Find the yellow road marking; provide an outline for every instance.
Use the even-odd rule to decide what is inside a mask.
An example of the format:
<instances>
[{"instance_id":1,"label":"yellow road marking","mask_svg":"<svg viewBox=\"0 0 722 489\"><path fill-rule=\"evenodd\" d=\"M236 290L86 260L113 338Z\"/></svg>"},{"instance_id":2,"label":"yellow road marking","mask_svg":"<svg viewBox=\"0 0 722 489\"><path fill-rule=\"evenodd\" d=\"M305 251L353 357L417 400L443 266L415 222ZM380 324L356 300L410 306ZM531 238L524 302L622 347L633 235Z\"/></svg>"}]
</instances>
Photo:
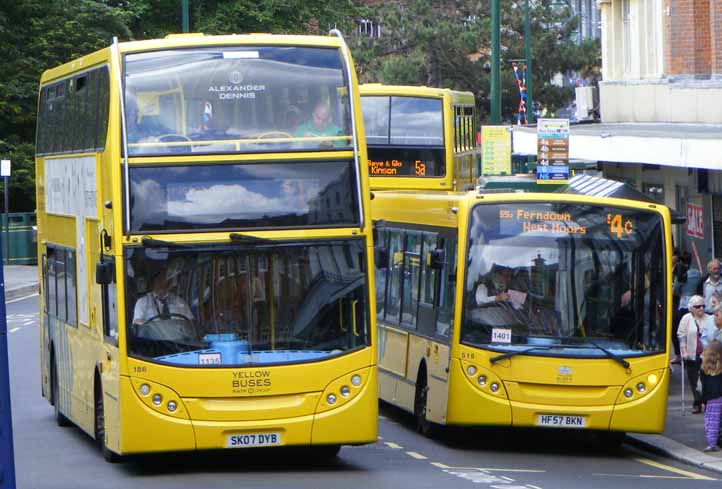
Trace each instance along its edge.
<instances>
[{"instance_id":1,"label":"yellow road marking","mask_svg":"<svg viewBox=\"0 0 722 489\"><path fill-rule=\"evenodd\" d=\"M681 475L685 476L689 478L700 480L717 480L710 477L695 473L691 472L661 463L647 458L642 457L638 457L633 459L643 464L647 465Z\"/></svg>"},{"instance_id":2,"label":"yellow road marking","mask_svg":"<svg viewBox=\"0 0 722 489\"><path fill-rule=\"evenodd\" d=\"M9 332L12 333L13 333L20 330L22 328L18 327L17 327L10 329Z\"/></svg>"},{"instance_id":3,"label":"yellow road marking","mask_svg":"<svg viewBox=\"0 0 722 489\"><path fill-rule=\"evenodd\" d=\"M384 442L389 448L398 449L402 449L403 447L395 443L391 442Z\"/></svg>"},{"instance_id":4,"label":"yellow road marking","mask_svg":"<svg viewBox=\"0 0 722 489\"><path fill-rule=\"evenodd\" d=\"M676 476L641 474L642 475L628 474L599 473L593 473L592 476L597 477L605 477L628 478L637 478L660 479L679 479L688 480L691 478L684 476Z\"/></svg>"},{"instance_id":5,"label":"yellow road marking","mask_svg":"<svg viewBox=\"0 0 722 489\"><path fill-rule=\"evenodd\" d=\"M416 459L423 460L428 458L416 452L411 451L407 451L406 454Z\"/></svg>"}]
</instances>

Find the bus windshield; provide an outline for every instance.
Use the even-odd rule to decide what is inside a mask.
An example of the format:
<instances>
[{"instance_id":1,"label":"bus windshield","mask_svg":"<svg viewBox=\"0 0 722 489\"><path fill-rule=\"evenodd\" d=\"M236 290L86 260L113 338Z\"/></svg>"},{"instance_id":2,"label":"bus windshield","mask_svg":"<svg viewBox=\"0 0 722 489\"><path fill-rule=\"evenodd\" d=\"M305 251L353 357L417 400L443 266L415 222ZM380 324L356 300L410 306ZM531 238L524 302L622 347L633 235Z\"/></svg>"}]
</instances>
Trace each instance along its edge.
<instances>
[{"instance_id":1,"label":"bus windshield","mask_svg":"<svg viewBox=\"0 0 722 489\"><path fill-rule=\"evenodd\" d=\"M392 176L439 177L445 175L444 158L444 136L442 100L433 98L398 96L376 96L364 95L361 100L369 155L369 171L371 176Z\"/></svg>"},{"instance_id":2,"label":"bus windshield","mask_svg":"<svg viewBox=\"0 0 722 489\"><path fill-rule=\"evenodd\" d=\"M125 260L128 326L128 350L130 355L166 364L189 366L236 366L303 362L317 360L347 352L368 345L366 282L362 263L365 259L363 240L355 240L270 244L155 247L133 247L126 250Z\"/></svg>"},{"instance_id":3,"label":"bus windshield","mask_svg":"<svg viewBox=\"0 0 722 489\"><path fill-rule=\"evenodd\" d=\"M534 355L598 357L609 354L629 356L663 352L666 346L665 248L662 218L656 213L632 209L573 203L477 204L471 214L461 342L473 346L507 352L527 350Z\"/></svg>"},{"instance_id":4,"label":"bus windshield","mask_svg":"<svg viewBox=\"0 0 722 489\"><path fill-rule=\"evenodd\" d=\"M351 124L347 83L339 50L327 48L273 46L253 47L226 46L222 47L167 50L129 54L125 58L125 105L129 155L200 153L235 153L301 150L335 150L351 148Z\"/></svg>"}]
</instances>

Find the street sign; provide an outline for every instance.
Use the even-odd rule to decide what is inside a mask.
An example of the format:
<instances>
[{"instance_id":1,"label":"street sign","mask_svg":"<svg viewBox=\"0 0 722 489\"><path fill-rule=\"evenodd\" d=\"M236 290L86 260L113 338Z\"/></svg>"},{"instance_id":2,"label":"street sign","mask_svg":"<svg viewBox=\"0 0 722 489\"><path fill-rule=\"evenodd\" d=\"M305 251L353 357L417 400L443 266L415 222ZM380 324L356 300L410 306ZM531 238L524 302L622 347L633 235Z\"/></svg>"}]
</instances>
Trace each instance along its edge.
<instances>
[{"instance_id":1,"label":"street sign","mask_svg":"<svg viewBox=\"0 0 722 489\"><path fill-rule=\"evenodd\" d=\"M687 203L687 234L692 237L704 239L704 230L703 207L695 204Z\"/></svg>"},{"instance_id":2,"label":"street sign","mask_svg":"<svg viewBox=\"0 0 722 489\"><path fill-rule=\"evenodd\" d=\"M537 123L537 183L541 184L548 183L566 183L569 177L569 119L539 119Z\"/></svg>"},{"instance_id":3,"label":"street sign","mask_svg":"<svg viewBox=\"0 0 722 489\"><path fill-rule=\"evenodd\" d=\"M0 160L0 177L7 177L11 176L11 160Z\"/></svg>"},{"instance_id":4,"label":"street sign","mask_svg":"<svg viewBox=\"0 0 722 489\"><path fill-rule=\"evenodd\" d=\"M482 161L482 175L511 175L511 130L506 126L482 126L481 131Z\"/></svg>"}]
</instances>

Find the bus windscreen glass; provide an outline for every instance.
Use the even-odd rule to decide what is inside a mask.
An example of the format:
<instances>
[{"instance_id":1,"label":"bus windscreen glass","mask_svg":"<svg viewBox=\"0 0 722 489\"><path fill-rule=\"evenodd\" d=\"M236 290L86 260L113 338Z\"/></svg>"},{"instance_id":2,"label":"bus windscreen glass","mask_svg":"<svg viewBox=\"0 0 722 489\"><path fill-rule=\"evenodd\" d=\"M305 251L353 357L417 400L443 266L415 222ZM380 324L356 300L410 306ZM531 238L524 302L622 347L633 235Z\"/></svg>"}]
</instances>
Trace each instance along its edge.
<instances>
[{"instance_id":1,"label":"bus windscreen glass","mask_svg":"<svg viewBox=\"0 0 722 489\"><path fill-rule=\"evenodd\" d=\"M348 86L340 53L337 49L306 47L227 47L168 50L130 54L125 56L125 104L129 155L201 153L234 153L350 149L352 144Z\"/></svg>"},{"instance_id":2,"label":"bus windscreen glass","mask_svg":"<svg viewBox=\"0 0 722 489\"><path fill-rule=\"evenodd\" d=\"M570 203L477 204L471 214L461 342L469 345L506 352L527 350L534 355L603 357L608 354L631 356L666 351L665 245L661 215L634 209Z\"/></svg>"},{"instance_id":3,"label":"bus windscreen glass","mask_svg":"<svg viewBox=\"0 0 722 489\"><path fill-rule=\"evenodd\" d=\"M365 254L362 239L272 244L193 246L178 248L131 247L127 249L125 257L129 355L166 364L198 367L259 365L313 361L344 353L369 345L366 294L367 287L363 266Z\"/></svg>"},{"instance_id":4,"label":"bus windscreen glass","mask_svg":"<svg viewBox=\"0 0 722 489\"><path fill-rule=\"evenodd\" d=\"M441 99L418 97L394 96L362 96L362 104L369 158L368 164L370 176L441 177L445 175L445 157L443 123L443 107Z\"/></svg>"},{"instance_id":5,"label":"bus windscreen glass","mask_svg":"<svg viewBox=\"0 0 722 489\"><path fill-rule=\"evenodd\" d=\"M266 229L357 226L359 222L358 195L355 185L355 171L350 161L320 161L316 162L157 166L132 166L129 171L131 186L131 232L162 232L196 230L247 229Z\"/></svg>"}]
</instances>

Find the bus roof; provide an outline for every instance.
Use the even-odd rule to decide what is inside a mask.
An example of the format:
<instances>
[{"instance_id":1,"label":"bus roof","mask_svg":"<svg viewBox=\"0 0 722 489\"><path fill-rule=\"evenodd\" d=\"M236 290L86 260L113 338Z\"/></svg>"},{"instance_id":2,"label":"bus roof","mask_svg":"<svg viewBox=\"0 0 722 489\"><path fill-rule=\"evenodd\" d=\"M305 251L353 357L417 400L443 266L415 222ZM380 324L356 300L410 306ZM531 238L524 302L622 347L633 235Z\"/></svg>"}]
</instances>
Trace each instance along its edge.
<instances>
[{"instance_id":1,"label":"bus roof","mask_svg":"<svg viewBox=\"0 0 722 489\"><path fill-rule=\"evenodd\" d=\"M456 215L461 209L470 209L475 203L514 202L575 202L605 206L624 207L655 211L670 219L670 210L664 205L647 201L620 198L556 192L531 192L497 191L486 193L483 189L464 192L420 191L374 191L371 205L373 221L382 220L390 222L402 222L445 227L456 227L458 223Z\"/></svg>"},{"instance_id":2,"label":"bus roof","mask_svg":"<svg viewBox=\"0 0 722 489\"><path fill-rule=\"evenodd\" d=\"M252 45L283 46L307 46L337 48L343 44L341 38L334 36L313 36L291 35L260 34L220 35L222 36L205 35L201 33L191 33L187 34L172 34L160 39L122 42L118 43L120 54L133 52L152 51L167 49L178 49L194 47L208 47ZM41 84L108 61L110 54L109 48L104 48L45 71L41 77Z\"/></svg>"},{"instance_id":3,"label":"bus roof","mask_svg":"<svg viewBox=\"0 0 722 489\"><path fill-rule=\"evenodd\" d=\"M369 83L360 85L360 93L362 96L367 95L391 95L406 96L427 97L442 98L446 96L451 97L452 103L468 105L474 105L475 101L474 96L472 92L422 86L387 85L379 83Z\"/></svg>"}]
</instances>

